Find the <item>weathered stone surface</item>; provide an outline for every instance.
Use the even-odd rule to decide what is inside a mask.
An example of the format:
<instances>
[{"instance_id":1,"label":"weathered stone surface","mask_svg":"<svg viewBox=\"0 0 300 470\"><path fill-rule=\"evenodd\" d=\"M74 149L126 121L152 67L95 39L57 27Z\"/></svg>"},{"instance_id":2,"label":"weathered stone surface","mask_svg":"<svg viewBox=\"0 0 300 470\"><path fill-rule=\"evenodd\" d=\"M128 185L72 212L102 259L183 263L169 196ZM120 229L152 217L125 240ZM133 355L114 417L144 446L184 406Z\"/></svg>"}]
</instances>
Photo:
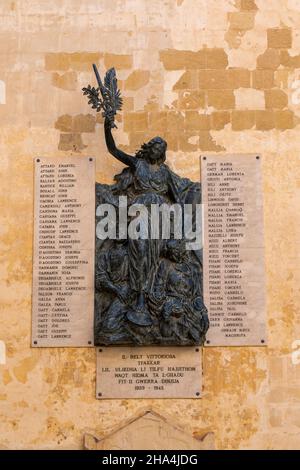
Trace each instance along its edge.
<instances>
[{"instance_id":1,"label":"weathered stone surface","mask_svg":"<svg viewBox=\"0 0 300 470\"><path fill-rule=\"evenodd\" d=\"M179 94L179 107L182 109L195 109L204 108L205 106L205 94L203 91L199 90L187 90Z\"/></svg>"},{"instance_id":2,"label":"weathered stone surface","mask_svg":"<svg viewBox=\"0 0 300 470\"><path fill-rule=\"evenodd\" d=\"M254 10L254 11L258 9L256 4L255 1L256 0L241 0L241 10Z\"/></svg>"},{"instance_id":3,"label":"weathered stone surface","mask_svg":"<svg viewBox=\"0 0 300 470\"><path fill-rule=\"evenodd\" d=\"M84 149L87 145L84 145L82 141L81 134L77 133L72 133L68 134L60 134L60 139L58 147L59 150L66 151L70 151L79 152Z\"/></svg>"},{"instance_id":4,"label":"weathered stone surface","mask_svg":"<svg viewBox=\"0 0 300 470\"><path fill-rule=\"evenodd\" d=\"M280 51L280 56L281 64L285 67L292 68L292 69L300 67L300 54L296 55L293 55L289 54L289 52L285 50L281 50L283 51Z\"/></svg>"},{"instance_id":5,"label":"weathered stone surface","mask_svg":"<svg viewBox=\"0 0 300 470\"><path fill-rule=\"evenodd\" d=\"M265 103L266 109L274 109L278 108L281 109L287 107L288 103L288 98L287 94L283 91L278 89L274 89L270 90L266 90L265 93Z\"/></svg>"},{"instance_id":6,"label":"weathered stone surface","mask_svg":"<svg viewBox=\"0 0 300 470\"><path fill-rule=\"evenodd\" d=\"M280 130L291 129L294 127L294 116L293 112L289 110L284 110L286 111L277 111L274 113L275 119L275 127Z\"/></svg>"},{"instance_id":7,"label":"weathered stone surface","mask_svg":"<svg viewBox=\"0 0 300 470\"><path fill-rule=\"evenodd\" d=\"M226 52L220 48L205 48L196 52L192 51L176 50L171 49L160 52L160 58L166 70L196 69L219 69L226 68L228 64L228 58Z\"/></svg>"},{"instance_id":8,"label":"weathered stone surface","mask_svg":"<svg viewBox=\"0 0 300 470\"><path fill-rule=\"evenodd\" d=\"M76 90L77 84L77 75L74 71L70 71L63 74L62 75L58 73L53 73L52 78L52 84L58 88L71 91Z\"/></svg>"},{"instance_id":9,"label":"weathered stone surface","mask_svg":"<svg viewBox=\"0 0 300 470\"><path fill-rule=\"evenodd\" d=\"M120 423L119 427L104 437L100 438L88 433L84 434L84 448L88 450L160 450L179 450L184 448L186 450L215 450L214 435L211 431L195 436L190 435L168 419L153 411L145 411L124 423Z\"/></svg>"},{"instance_id":10,"label":"weathered stone surface","mask_svg":"<svg viewBox=\"0 0 300 470\"><path fill-rule=\"evenodd\" d=\"M134 70L128 77L125 82L125 89L135 91L145 86L149 82L150 76L150 72L146 70Z\"/></svg>"},{"instance_id":11,"label":"weathered stone surface","mask_svg":"<svg viewBox=\"0 0 300 470\"><path fill-rule=\"evenodd\" d=\"M96 118L91 114L85 115L81 114L76 116L64 115L60 116L57 120L55 124L55 128L63 132L79 132L77 133L84 132L95 132L95 128Z\"/></svg>"},{"instance_id":12,"label":"weathered stone surface","mask_svg":"<svg viewBox=\"0 0 300 470\"><path fill-rule=\"evenodd\" d=\"M55 70L66 71L70 69L74 70L83 71L90 69L90 64L94 62L98 63L100 59L101 54L97 52L76 52L72 53L61 52L57 53L47 53L45 56L45 69L50 71L51 70Z\"/></svg>"},{"instance_id":13,"label":"weathered stone surface","mask_svg":"<svg viewBox=\"0 0 300 470\"><path fill-rule=\"evenodd\" d=\"M256 114L256 129L261 130L269 130L274 128L275 127L275 123L274 114L272 111L267 111L261 110L263 111L256 111L255 116Z\"/></svg>"},{"instance_id":14,"label":"weathered stone surface","mask_svg":"<svg viewBox=\"0 0 300 470\"><path fill-rule=\"evenodd\" d=\"M229 111L220 111L218 112L213 112L211 115L211 128L215 130L220 130L224 128L229 122L230 124L231 115Z\"/></svg>"},{"instance_id":15,"label":"weathered stone surface","mask_svg":"<svg viewBox=\"0 0 300 470\"><path fill-rule=\"evenodd\" d=\"M231 29L242 30L248 30L253 28L254 24L254 16L252 12L246 12L248 11L244 12L237 12L229 13L229 17L230 25Z\"/></svg>"},{"instance_id":16,"label":"weathered stone surface","mask_svg":"<svg viewBox=\"0 0 300 470\"><path fill-rule=\"evenodd\" d=\"M207 95L208 99L208 105L214 107L215 109L219 109L226 110L235 108L235 98L234 94L232 90L209 90Z\"/></svg>"},{"instance_id":17,"label":"weathered stone surface","mask_svg":"<svg viewBox=\"0 0 300 470\"><path fill-rule=\"evenodd\" d=\"M280 52L276 49L267 49L262 55L258 56L257 61L257 68L260 69L269 69L274 70L278 68L280 64L281 61L280 56Z\"/></svg>"},{"instance_id":18,"label":"weathered stone surface","mask_svg":"<svg viewBox=\"0 0 300 470\"><path fill-rule=\"evenodd\" d=\"M133 65L132 56L133 55L123 54L118 54L106 53L104 56L104 64L106 68L109 68L114 67L117 69L131 69Z\"/></svg>"},{"instance_id":19,"label":"weathered stone surface","mask_svg":"<svg viewBox=\"0 0 300 470\"><path fill-rule=\"evenodd\" d=\"M280 29L282 28L274 28L272 29L268 29L267 33L268 43L268 47L271 48L277 48L281 49L286 48L291 48L292 46L292 30L288 28Z\"/></svg>"},{"instance_id":20,"label":"weathered stone surface","mask_svg":"<svg viewBox=\"0 0 300 470\"><path fill-rule=\"evenodd\" d=\"M258 89L265 89L272 88L274 85L274 72L271 70L266 70L254 70L252 73L252 84L253 88Z\"/></svg>"},{"instance_id":21,"label":"weathered stone surface","mask_svg":"<svg viewBox=\"0 0 300 470\"><path fill-rule=\"evenodd\" d=\"M232 130L237 131L239 131L253 128L255 124L255 111L251 110L237 110L239 111L234 111L232 114Z\"/></svg>"}]
</instances>

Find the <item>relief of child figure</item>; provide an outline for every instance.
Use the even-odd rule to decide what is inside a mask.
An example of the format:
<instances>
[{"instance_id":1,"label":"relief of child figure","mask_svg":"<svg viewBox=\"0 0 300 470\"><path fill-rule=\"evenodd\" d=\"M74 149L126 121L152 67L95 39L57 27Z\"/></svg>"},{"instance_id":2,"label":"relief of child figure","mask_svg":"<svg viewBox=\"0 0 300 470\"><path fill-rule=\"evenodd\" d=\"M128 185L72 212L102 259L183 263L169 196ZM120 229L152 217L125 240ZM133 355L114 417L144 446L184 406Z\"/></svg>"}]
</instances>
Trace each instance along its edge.
<instances>
[{"instance_id":1,"label":"relief of child figure","mask_svg":"<svg viewBox=\"0 0 300 470\"><path fill-rule=\"evenodd\" d=\"M96 344L111 344L111 342L123 344L131 341L130 335L126 330L126 314L128 310L129 297L128 274L128 250L126 241L116 239L111 249L100 253L96 266L96 280L95 284L96 290L96 300L95 333Z\"/></svg>"},{"instance_id":2,"label":"relief of child figure","mask_svg":"<svg viewBox=\"0 0 300 470\"><path fill-rule=\"evenodd\" d=\"M161 335L171 343L178 344L178 340L183 344L201 344L201 338L204 338L209 326L207 310L203 303L202 288L202 273L199 269L199 260L194 260L194 253L186 250L185 244L185 240L169 240L166 245L164 256L160 263L153 288L152 295L152 301L156 308L160 309L161 320L160 323Z\"/></svg>"}]
</instances>

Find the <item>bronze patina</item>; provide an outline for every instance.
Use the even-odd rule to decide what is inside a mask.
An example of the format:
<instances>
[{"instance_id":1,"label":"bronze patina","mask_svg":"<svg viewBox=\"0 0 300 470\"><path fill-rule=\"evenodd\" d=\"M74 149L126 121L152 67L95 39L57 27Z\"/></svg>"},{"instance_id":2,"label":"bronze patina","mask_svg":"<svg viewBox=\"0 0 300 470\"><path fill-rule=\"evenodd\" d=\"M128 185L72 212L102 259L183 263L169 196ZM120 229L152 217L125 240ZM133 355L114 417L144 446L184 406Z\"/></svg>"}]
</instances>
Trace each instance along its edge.
<instances>
[{"instance_id":1,"label":"bronze patina","mask_svg":"<svg viewBox=\"0 0 300 470\"><path fill-rule=\"evenodd\" d=\"M96 237L95 288L95 325L94 329L95 345L199 345L203 344L209 324L206 307L203 302L202 279L202 249L187 249L187 240L182 236L179 240L172 231L167 239L162 236L161 219L157 238L149 236L136 239L130 237L101 240ZM93 65L98 84L97 88L89 86L83 89L84 94L88 96L90 106L103 114L106 145L110 154L125 165L123 171L114 177L115 183L111 185L96 183L96 205L111 204L118 213L120 196L126 196L128 208L138 206L148 209L150 215L152 206L161 207L165 205L171 206L177 204L184 211L187 203L195 209L201 201L201 184L179 176L172 171L166 163L167 142L162 137L155 137L143 145L134 155L130 155L117 148L112 133L115 123L115 116L122 106L122 98L117 86L116 72L113 68L108 70L102 83L97 66ZM150 231L150 217L146 221ZM129 214L126 223L130 223L131 218ZM196 223L193 217L190 224ZM119 227L115 226L118 234Z\"/></svg>"}]
</instances>

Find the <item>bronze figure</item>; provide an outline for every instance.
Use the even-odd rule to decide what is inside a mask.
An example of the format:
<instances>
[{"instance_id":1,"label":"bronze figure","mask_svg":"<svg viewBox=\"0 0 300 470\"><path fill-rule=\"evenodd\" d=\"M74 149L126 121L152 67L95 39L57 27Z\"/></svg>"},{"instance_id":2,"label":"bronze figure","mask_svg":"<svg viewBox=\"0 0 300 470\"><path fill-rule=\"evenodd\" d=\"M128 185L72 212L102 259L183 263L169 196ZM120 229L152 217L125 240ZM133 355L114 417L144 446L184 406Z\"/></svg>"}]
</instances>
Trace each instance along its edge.
<instances>
[{"instance_id":1,"label":"bronze figure","mask_svg":"<svg viewBox=\"0 0 300 470\"><path fill-rule=\"evenodd\" d=\"M203 303L201 249L187 249L187 241L183 236L180 240L172 230L167 240L162 234L162 219L158 219L158 236L150 237L152 227L151 212L153 206L160 208L176 204L184 215L186 204L190 204L196 211L196 205L201 202L201 185L173 173L165 162L166 158L167 142L160 137L156 137L141 146L135 155L129 155L117 148L111 130L115 127L114 118L117 111L121 109L122 101L117 85L115 70L111 69L107 72L103 84L95 65L94 67L99 88L89 86L82 91L89 97L89 102L98 112L102 110L106 143L109 152L126 166L120 174L115 176L115 184L111 185L96 184L96 205L111 204L119 212L119 196L126 196L129 209L135 207L144 208L147 215L140 227L140 238L129 237L120 240L116 239L96 240L95 324L95 345L127 344L144 345L202 345L209 325L207 311ZM129 210L126 223L130 224L132 217ZM191 224L196 224L193 217ZM116 233L120 229L116 225Z\"/></svg>"}]
</instances>

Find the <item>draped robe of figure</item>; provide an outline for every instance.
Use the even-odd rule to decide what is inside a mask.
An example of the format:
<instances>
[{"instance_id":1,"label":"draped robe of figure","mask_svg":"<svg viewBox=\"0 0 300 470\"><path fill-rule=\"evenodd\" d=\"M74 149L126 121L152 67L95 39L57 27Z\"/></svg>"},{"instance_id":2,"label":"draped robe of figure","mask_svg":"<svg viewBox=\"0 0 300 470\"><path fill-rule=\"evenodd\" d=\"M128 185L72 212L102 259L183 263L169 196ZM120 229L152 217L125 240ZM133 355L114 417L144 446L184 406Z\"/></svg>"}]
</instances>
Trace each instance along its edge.
<instances>
[{"instance_id":1,"label":"draped robe of figure","mask_svg":"<svg viewBox=\"0 0 300 470\"><path fill-rule=\"evenodd\" d=\"M131 168L126 168L121 174L116 176L117 183L112 191L118 195L127 194L129 206L138 205L143 205L147 210L149 215L147 233L148 231L148 237L144 239L128 239L129 249L129 276L131 289L135 292L148 294L151 290L155 274L158 268L161 251L164 245L164 241L161 236L161 230L158 238L154 239L150 237L151 233L151 205L157 204L159 206L165 203L171 205L175 203L180 204L183 214L184 208L184 204L187 202L194 205L200 202L200 184L191 182L188 178L181 178L171 171L169 167L163 163L157 168L154 169L146 160L140 158L137 163L134 170ZM128 316L138 323L148 321L141 315L138 316L133 313Z\"/></svg>"},{"instance_id":2,"label":"draped robe of figure","mask_svg":"<svg viewBox=\"0 0 300 470\"><path fill-rule=\"evenodd\" d=\"M141 150L134 156L127 155L116 147L108 121L105 121L105 134L107 146L110 153L128 166L120 174L115 176L116 184L111 186L105 185L98 185L98 202L109 202L117 206L117 196L123 195L127 196L129 207L141 205L145 208L148 215L146 222L148 236L135 239L131 237L128 238L129 282L131 290L136 293L136 301L127 315L128 319L134 323L143 326L152 325L152 320L146 304L148 295L151 290L159 263L160 256L164 242L160 228L158 238L151 238L151 223L150 218L152 205L160 206L164 203L171 205L175 203L180 204L184 214L184 204L188 203L194 206L200 202L201 187L199 183L195 183L186 178L182 178L177 175L164 163L166 144L161 138L157 137L148 143L143 145ZM157 145L163 148L156 161L151 161L152 149ZM129 218L128 223L133 220ZM141 231L146 228L141 227Z\"/></svg>"}]
</instances>

